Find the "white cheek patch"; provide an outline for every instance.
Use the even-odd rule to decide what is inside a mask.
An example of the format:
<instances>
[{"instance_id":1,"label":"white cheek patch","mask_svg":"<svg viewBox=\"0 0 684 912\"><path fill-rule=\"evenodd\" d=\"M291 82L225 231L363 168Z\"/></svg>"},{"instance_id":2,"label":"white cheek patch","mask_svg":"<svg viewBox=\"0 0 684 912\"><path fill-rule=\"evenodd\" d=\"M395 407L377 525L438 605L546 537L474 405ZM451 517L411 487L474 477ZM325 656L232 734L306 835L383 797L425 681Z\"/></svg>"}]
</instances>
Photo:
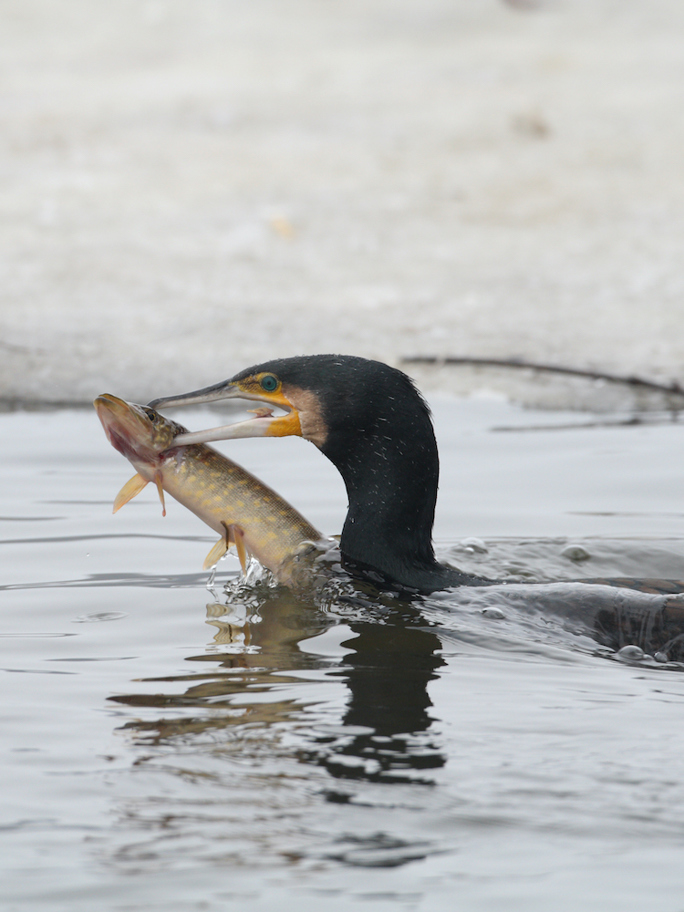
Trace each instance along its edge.
<instances>
[{"instance_id":1,"label":"white cheek patch","mask_svg":"<svg viewBox=\"0 0 684 912\"><path fill-rule=\"evenodd\" d=\"M328 434L328 429L322 414L320 403L317 397L313 392L293 386L283 387L283 393L298 413L302 436L320 448L324 447Z\"/></svg>"}]
</instances>

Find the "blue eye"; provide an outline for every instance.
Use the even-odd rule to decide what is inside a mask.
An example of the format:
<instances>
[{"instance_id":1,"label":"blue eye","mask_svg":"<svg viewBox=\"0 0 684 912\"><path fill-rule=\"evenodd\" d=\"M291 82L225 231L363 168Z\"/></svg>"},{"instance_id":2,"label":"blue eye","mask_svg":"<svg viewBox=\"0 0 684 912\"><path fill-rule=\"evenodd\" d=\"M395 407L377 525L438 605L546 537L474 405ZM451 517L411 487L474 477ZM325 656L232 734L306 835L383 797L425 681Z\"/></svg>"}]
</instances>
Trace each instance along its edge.
<instances>
[{"instance_id":1,"label":"blue eye","mask_svg":"<svg viewBox=\"0 0 684 912\"><path fill-rule=\"evenodd\" d=\"M278 386L278 380L274 375L268 374L261 378L260 384L263 390L267 392L271 392L275 391Z\"/></svg>"}]
</instances>

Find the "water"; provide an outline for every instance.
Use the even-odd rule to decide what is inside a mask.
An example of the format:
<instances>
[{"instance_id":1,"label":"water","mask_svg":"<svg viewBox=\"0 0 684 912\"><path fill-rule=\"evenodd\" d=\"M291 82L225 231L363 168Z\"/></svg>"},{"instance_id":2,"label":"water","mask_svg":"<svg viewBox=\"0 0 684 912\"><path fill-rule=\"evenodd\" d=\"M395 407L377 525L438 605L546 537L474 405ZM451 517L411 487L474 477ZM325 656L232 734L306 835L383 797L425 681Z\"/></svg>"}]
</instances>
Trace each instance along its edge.
<instances>
[{"instance_id":1,"label":"water","mask_svg":"<svg viewBox=\"0 0 684 912\"><path fill-rule=\"evenodd\" d=\"M93 412L64 412L0 415L4 484L0 512L2 697L2 910L199 910L296 908L442 910L681 910L684 854L684 678L679 667L617 657L580 633L538 619L469 610L442 595L427 600L420 611L381 604L368 611L340 602L317 608L256 585L226 597L221 588L237 574L235 558L226 560L211 592L199 567L215 536L174 502L164 519L151 491L111 517L113 495L132 472L107 443ZM624 575L684 577L684 513L682 509L681 426L669 423L551 429L591 418L524 411L492 399L434 402L443 465L436 533L439 554L468 569L526 581ZM339 531L346 506L341 481L320 454L300 440L235 441L227 451L290 499L325 532ZM216 414L184 411L183 422L194 427L216 423Z\"/></svg>"}]
</instances>

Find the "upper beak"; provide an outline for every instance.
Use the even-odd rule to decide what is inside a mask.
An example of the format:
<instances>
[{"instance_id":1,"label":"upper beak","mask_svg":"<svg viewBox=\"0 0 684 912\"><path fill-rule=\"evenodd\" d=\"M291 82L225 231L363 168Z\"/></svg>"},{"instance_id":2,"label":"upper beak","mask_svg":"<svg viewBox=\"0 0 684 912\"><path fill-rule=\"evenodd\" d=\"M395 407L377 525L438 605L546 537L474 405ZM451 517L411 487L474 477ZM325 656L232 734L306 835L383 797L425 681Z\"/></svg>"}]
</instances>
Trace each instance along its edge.
<instances>
[{"instance_id":1,"label":"upper beak","mask_svg":"<svg viewBox=\"0 0 684 912\"><path fill-rule=\"evenodd\" d=\"M154 399L148 403L148 407L157 410L164 407L189 404L196 404L230 398L245 398L244 394L229 380L198 390L175 396Z\"/></svg>"},{"instance_id":2,"label":"upper beak","mask_svg":"<svg viewBox=\"0 0 684 912\"><path fill-rule=\"evenodd\" d=\"M224 381L218 384L177 396L159 398L151 401L148 406L155 409L182 405L203 403L226 399L247 399L265 402L270 407L257 410L255 417L231 425L227 425L196 432L184 432L174 437L174 446L181 446L219 440L263 436L274 436L301 435L301 430L298 413L291 404L283 395L255 394L243 391L231 381ZM285 415L273 416L270 406L274 406L285 410Z\"/></svg>"}]
</instances>

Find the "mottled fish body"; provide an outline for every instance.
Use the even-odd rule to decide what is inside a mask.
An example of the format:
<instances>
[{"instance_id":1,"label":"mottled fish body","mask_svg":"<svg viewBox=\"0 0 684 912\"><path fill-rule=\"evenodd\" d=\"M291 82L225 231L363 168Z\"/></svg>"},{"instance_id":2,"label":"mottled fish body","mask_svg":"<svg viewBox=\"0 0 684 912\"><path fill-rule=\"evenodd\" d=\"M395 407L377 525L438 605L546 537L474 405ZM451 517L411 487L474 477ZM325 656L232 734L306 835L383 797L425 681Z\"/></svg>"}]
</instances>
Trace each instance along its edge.
<instances>
[{"instance_id":1,"label":"mottled fish body","mask_svg":"<svg viewBox=\"0 0 684 912\"><path fill-rule=\"evenodd\" d=\"M137 473L120 491L114 503L114 513L151 482L157 485L163 505L163 492L167 493L216 531L221 537L205 560L205 568L215 564L231 544L235 544L244 570L247 554L251 554L282 583L291 583L296 558L305 549L306 543L319 541L323 536L283 498L239 465L206 444L173 446L174 437L184 431L182 427L151 409L105 394L96 399L94 404L110 443L130 461Z\"/></svg>"}]
</instances>

